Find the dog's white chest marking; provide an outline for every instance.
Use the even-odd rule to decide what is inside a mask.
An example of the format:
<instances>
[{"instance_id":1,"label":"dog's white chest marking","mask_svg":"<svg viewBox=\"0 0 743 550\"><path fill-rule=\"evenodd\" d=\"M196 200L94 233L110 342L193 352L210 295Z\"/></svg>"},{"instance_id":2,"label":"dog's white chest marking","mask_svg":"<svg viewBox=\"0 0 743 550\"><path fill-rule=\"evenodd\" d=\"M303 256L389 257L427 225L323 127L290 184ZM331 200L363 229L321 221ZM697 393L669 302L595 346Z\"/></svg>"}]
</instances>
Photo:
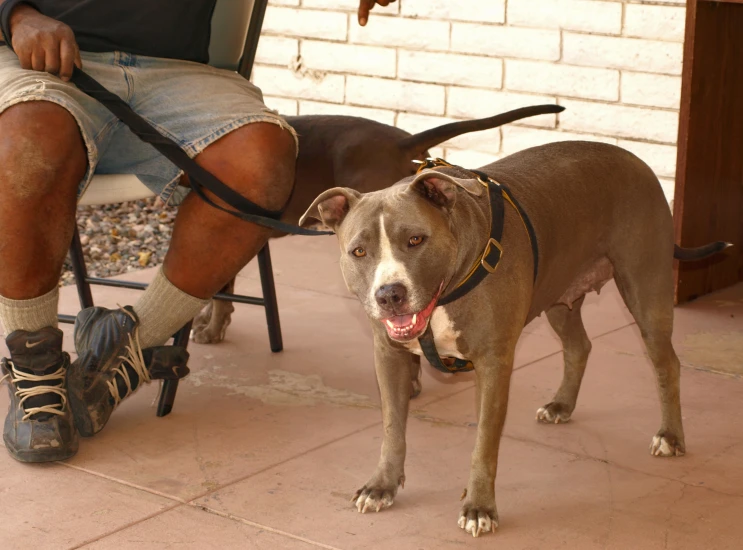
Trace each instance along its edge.
<instances>
[{"instance_id":1,"label":"dog's white chest marking","mask_svg":"<svg viewBox=\"0 0 743 550\"><path fill-rule=\"evenodd\" d=\"M443 307L436 307L430 320L430 324L434 337L434 341L438 352L441 357L453 357L461 359L466 359L457 348L457 339L461 335L461 331L455 330L453 323ZM422 357L423 353L417 338L413 341L406 343L406 347L413 353Z\"/></svg>"},{"instance_id":2,"label":"dog's white chest marking","mask_svg":"<svg viewBox=\"0 0 743 550\"><path fill-rule=\"evenodd\" d=\"M373 283L370 289L370 302L375 304L375 296L376 292L381 286L395 283L399 283L407 288L411 288L411 281L405 265L394 257L390 239L386 232L383 215L380 215L379 221L380 225L379 244L380 242L380 255L379 262L376 268Z\"/></svg>"}]
</instances>

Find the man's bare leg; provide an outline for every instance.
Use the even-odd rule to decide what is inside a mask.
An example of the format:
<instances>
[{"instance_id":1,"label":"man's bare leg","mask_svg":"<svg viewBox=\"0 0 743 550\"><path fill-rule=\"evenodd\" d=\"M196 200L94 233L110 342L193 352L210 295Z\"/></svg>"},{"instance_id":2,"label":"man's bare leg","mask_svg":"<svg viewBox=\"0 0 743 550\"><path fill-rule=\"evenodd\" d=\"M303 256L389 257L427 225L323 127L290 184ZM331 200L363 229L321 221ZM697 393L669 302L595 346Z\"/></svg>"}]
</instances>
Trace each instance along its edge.
<instances>
[{"instance_id":1,"label":"man's bare leg","mask_svg":"<svg viewBox=\"0 0 743 550\"><path fill-rule=\"evenodd\" d=\"M85 146L76 122L66 110L50 102L38 101L17 104L0 114L0 217L4 227L0 234L0 295L13 300L25 300L42 296L57 287L62 267L74 231L77 189L86 171L87 161Z\"/></svg>"},{"instance_id":2,"label":"man's bare leg","mask_svg":"<svg viewBox=\"0 0 743 550\"><path fill-rule=\"evenodd\" d=\"M10 392L10 407L4 423L3 436L5 447L15 459L26 462L41 462L68 458L78 450L78 440L67 399L65 383L70 359L62 350L62 333L57 328L58 280L74 228L77 188L86 171L87 158L84 144L75 119L62 108L49 102L38 101L23 103L10 107L0 115L0 216L3 226L0 236L0 317L4 326L11 357L2 359L0 378L7 378Z\"/></svg>"},{"instance_id":3,"label":"man's bare leg","mask_svg":"<svg viewBox=\"0 0 743 550\"><path fill-rule=\"evenodd\" d=\"M150 291L144 294L134 307L141 321L140 332L143 347L161 345L181 326L191 320L206 305L207 301L238 273L257 253L267 241L269 230L241 220L208 205L192 192L180 207L176 219L172 240L161 271L157 276ZM296 153L294 139L288 131L272 123L256 123L241 127L205 149L195 160L228 185L254 202L270 210L279 210L288 199L293 182ZM172 304L165 312L162 307L162 302Z\"/></svg>"},{"instance_id":4,"label":"man's bare leg","mask_svg":"<svg viewBox=\"0 0 743 550\"><path fill-rule=\"evenodd\" d=\"M112 311L101 308L90 308L80 313L76 319L75 340L79 358L71 367L69 381L70 402L78 431L82 436L92 436L104 427L116 406L142 384L156 377L180 378L189 370L184 366L189 355L181 348L162 345L179 329L193 318L211 297L241 270L265 244L270 230L240 220L205 203L193 193L184 202L179 209L171 242L163 267L133 308ZM279 210L289 197L294 176L295 142L290 132L270 123L254 123L235 130L207 148L196 161L233 189L265 208Z\"/></svg>"}]
</instances>

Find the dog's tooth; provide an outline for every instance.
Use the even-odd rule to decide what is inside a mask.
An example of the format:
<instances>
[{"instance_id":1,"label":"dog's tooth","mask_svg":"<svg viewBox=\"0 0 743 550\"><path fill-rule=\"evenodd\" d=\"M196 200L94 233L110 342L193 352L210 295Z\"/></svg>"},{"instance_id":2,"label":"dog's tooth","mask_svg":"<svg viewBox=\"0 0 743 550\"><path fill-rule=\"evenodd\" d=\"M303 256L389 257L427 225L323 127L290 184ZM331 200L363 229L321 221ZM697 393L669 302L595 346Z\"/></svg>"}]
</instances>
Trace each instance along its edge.
<instances>
[{"instance_id":1,"label":"dog's tooth","mask_svg":"<svg viewBox=\"0 0 743 550\"><path fill-rule=\"evenodd\" d=\"M395 328L394 324L391 322L392 321L388 319L385 321L388 326L393 329Z\"/></svg>"},{"instance_id":2,"label":"dog's tooth","mask_svg":"<svg viewBox=\"0 0 743 550\"><path fill-rule=\"evenodd\" d=\"M416 323L417 319L417 315L418 314L414 313L412 319L412 325L414 326Z\"/></svg>"}]
</instances>

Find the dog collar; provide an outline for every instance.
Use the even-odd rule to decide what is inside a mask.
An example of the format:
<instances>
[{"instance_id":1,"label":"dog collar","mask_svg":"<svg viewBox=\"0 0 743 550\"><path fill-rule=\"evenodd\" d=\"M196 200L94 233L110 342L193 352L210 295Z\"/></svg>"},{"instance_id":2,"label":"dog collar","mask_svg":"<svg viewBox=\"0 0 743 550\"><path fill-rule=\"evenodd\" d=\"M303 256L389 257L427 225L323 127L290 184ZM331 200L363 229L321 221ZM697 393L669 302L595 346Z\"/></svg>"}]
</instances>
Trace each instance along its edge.
<instances>
[{"instance_id":1,"label":"dog collar","mask_svg":"<svg viewBox=\"0 0 743 550\"><path fill-rule=\"evenodd\" d=\"M439 299L436 306L446 305L462 297L471 291L490 274L495 272L503 254L503 248L501 244L504 226L505 210L505 202L509 203L517 213L529 236L533 255L533 277L535 282L538 274L538 248L535 231L527 215L505 185L499 183L483 172L476 170L467 170L449 163L439 158L429 158L424 161L413 161L420 165L417 171L419 174L422 170L440 167L454 167L472 173L487 190L489 197L491 216L491 225L489 239L484 249L467 274L450 293ZM440 371L446 373L468 372L474 369L473 362L457 358L441 358L436 348L430 323L425 332L418 339L423 353L430 364Z\"/></svg>"}]
</instances>

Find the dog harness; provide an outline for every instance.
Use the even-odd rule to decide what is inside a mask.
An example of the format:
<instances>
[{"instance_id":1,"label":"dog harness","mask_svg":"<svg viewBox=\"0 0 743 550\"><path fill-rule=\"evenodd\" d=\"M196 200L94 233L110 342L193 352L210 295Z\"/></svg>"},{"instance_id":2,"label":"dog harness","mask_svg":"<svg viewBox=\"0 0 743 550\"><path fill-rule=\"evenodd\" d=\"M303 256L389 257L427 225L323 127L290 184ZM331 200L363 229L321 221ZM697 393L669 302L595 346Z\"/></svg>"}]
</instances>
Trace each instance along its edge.
<instances>
[{"instance_id":1,"label":"dog harness","mask_svg":"<svg viewBox=\"0 0 743 550\"><path fill-rule=\"evenodd\" d=\"M497 182L485 173L477 170L467 170L449 163L439 158L429 158L424 161L414 161L420 164L418 171L440 167L455 167L474 174L479 182L485 187L488 193L491 213L491 225L489 239L483 251L478 257L467 274L450 293L437 300L436 307L448 304L464 296L471 291L490 274L495 272L503 254L502 239L505 215L505 202L509 203L517 213L529 236L533 257L533 280L537 279L539 256L536 235L532 224L526 213L506 186ZM464 359L440 357L436 348L430 321L425 332L418 339L422 351L429 363L441 372L450 373L468 372L474 369L473 362Z\"/></svg>"}]
</instances>

